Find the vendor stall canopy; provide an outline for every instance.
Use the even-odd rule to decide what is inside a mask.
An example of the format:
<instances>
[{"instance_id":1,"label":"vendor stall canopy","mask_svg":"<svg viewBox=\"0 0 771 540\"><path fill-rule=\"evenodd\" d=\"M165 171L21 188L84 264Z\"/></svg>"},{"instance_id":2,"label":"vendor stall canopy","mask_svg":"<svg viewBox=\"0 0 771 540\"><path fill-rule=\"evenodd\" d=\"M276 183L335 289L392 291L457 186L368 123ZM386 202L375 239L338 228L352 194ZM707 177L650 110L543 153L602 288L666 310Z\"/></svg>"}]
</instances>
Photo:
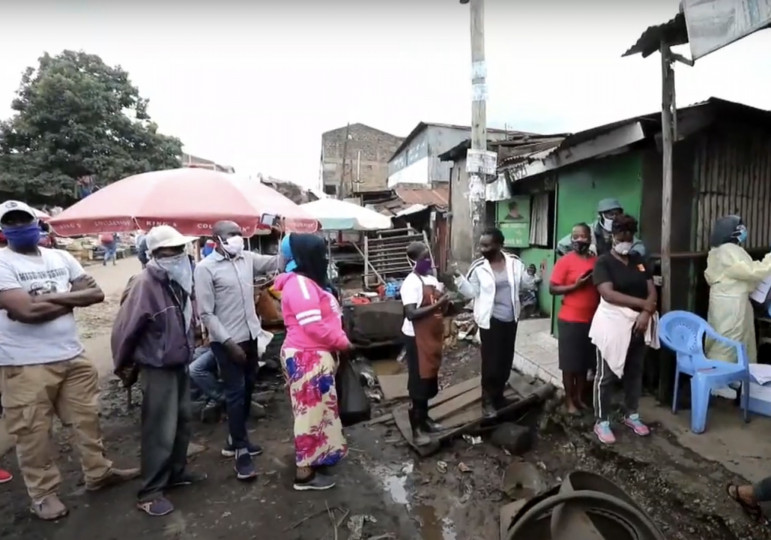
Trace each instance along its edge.
<instances>
[{"instance_id":1,"label":"vendor stall canopy","mask_svg":"<svg viewBox=\"0 0 771 540\"><path fill-rule=\"evenodd\" d=\"M287 232L315 232L318 228L318 222L291 200L260 182L216 171L192 168L181 168L134 175L109 185L95 192L51 219L50 223L59 235L71 236L142 229L148 230L157 225L166 224L173 226L182 234L196 236L209 236L214 223L223 220L235 221L249 237L270 228L276 215Z\"/></svg>"},{"instance_id":2,"label":"vendor stall canopy","mask_svg":"<svg viewBox=\"0 0 771 540\"><path fill-rule=\"evenodd\" d=\"M379 213L350 202L327 198L299 205L301 208L320 223L323 230L362 231L369 231L389 229L393 226L390 218Z\"/></svg>"}]
</instances>

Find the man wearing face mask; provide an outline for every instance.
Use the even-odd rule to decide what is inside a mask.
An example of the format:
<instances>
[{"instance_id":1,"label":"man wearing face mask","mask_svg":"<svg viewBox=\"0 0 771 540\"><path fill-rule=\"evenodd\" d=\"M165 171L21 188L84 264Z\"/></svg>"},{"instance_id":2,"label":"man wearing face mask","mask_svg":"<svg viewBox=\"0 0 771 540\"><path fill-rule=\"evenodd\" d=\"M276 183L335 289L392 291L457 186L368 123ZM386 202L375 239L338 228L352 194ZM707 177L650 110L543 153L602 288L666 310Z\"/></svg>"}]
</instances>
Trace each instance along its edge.
<instances>
[{"instance_id":1,"label":"man wearing face mask","mask_svg":"<svg viewBox=\"0 0 771 540\"><path fill-rule=\"evenodd\" d=\"M184 250L195 238L183 236L171 226L163 225L152 228L146 236L147 249L151 257L145 269L135 278L114 322L111 343L116 373L129 385L133 382L131 372L137 367L141 372L142 396L141 460L143 484L138 494L137 508L152 516L161 516L173 512L174 506L164 497L164 490L174 487L189 485L205 478L186 471L187 450L191 434L190 388L187 367L193 359L194 345L193 262Z\"/></svg>"},{"instance_id":2,"label":"man wearing face mask","mask_svg":"<svg viewBox=\"0 0 771 540\"><path fill-rule=\"evenodd\" d=\"M212 230L212 236L216 244L216 250L198 264L195 271L196 292L198 313L209 334L211 350L215 354L224 384L229 435L222 451L222 456L235 457L235 469L238 480L249 480L257 477L252 457L262 453L261 446L249 442L246 425L249 416L259 353L258 340L263 348L268 335L262 329L254 304L254 277L276 272L280 269L280 257L259 255L245 250L241 228L233 221L222 221L215 224Z\"/></svg>"},{"instance_id":3,"label":"man wearing face mask","mask_svg":"<svg viewBox=\"0 0 771 540\"><path fill-rule=\"evenodd\" d=\"M483 414L486 419L495 419L498 411L508 405L503 395L513 364L516 334L521 307L520 302L520 289L526 274L525 266L519 258L503 251L504 238L500 229L492 228L485 231L480 238L479 246L482 257L472 263L465 277L456 270L456 284L460 293L474 301L474 319L480 331L482 364L482 388Z\"/></svg>"},{"instance_id":4,"label":"man wearing face mask","mask_svg":"<svg viewBox=\"0 0 771 540\"><path fill-rule=\"evenodd\" d=\"M598 204L597 211L598 217L591 225L591 240L589 251L591 254L599 256L610 252L613 246L612 235L612 225L614 218L624 214L623 209L618 199L612 198L602 199ZM557 254L564 255L572 250L572 235L569 234L560 240L557 246ZM632 241L632 248L630 252L641 256L645 258L647 254L644 244L636 237Z\"/></svg>"},{"instance_id":5,"label":"man wearing face mask","mask_svg":"<svg viewBox=\"0 0 771 540\"><path fill-rule=\"evenodd\" d=\"M19 201L6 201L0 207L0 226L9 246L0 250L0 390L7 430L15 437L18 461L32 503L31 512L42 520L56 520L67 514L67 509L58 497L61 475L52 458L50 437L54 415L58 416L64 425L72 426L80 455L86 490L93 491L135 477L139 470L117 470L105 456L98 416L98 375L95 366L85 357L73 312L74 308L99 304L105 296L97 284L68 252L38 247L41 231L34 209Z\"/></svg>"},{"instance_id":6,"label":"man wearing face mask","mask_svg":"<svg viewBox=\"0 0 771 540\"><path fill-rule=\"evenodd\" d=\"M721 335L744 344L751 364L757 362L757 347L755 333L753 309L749 297L759 283L771 274L771 253L767 254L762 261L755 261L743 247L749 233L740 216L730 215L719 218L715 223L710 240L711 248L708 255L705 278L710 288L708 323ZM709 358L722 360L734 363L738 361L735 351L732 347L707 339L706 353Z\"/></svg>"}]
</instances>

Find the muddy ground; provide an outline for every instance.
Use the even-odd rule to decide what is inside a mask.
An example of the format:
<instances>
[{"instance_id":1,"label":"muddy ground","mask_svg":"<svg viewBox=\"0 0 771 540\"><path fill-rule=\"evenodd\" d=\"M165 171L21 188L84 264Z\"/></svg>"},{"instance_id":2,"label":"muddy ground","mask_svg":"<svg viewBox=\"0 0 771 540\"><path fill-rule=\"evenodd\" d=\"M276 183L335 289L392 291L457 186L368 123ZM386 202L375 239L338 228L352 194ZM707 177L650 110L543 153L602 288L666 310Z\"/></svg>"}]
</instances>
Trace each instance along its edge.
<instances>
[{"instance_id":1,"label":"muddy ground","mask_svg":"<svg viewBox=\"0 0 771 540\"><path fill-rule=\"evenodd\" d=\"M600 447L590 435L591 419L566 422L557 412L531 415L524 420L540 427L535 449L519 458L487 443L474 444L460 438L431 458L419 459L406 447L394 426L359 426L347 430L351 449L349 459L337 468L338 489L316 495L291 491L293 455L290 406L276 374L266 373L260 391L268 391L267 417L252 422L252 437L266 448L256 462L262 475L252 484L242 484L233 479L232 462L219 456L225 425L196 423L194 441L205 448L191 459L191 468L208 473L207 483L170 493L178 511L165 518L149 518L133 508L137 482L96 495L83 493L77 459L66 430L57 430L59 463L65 476L61 494L72 514L56 523L42 523L30 518L25 493L12 453L0 461L18 475L14 482L0 487L0 538L29 540L124 539L172 539L266 538L280 540L351 538L450 540L490 540L498 538L498 514L501 505L509 501L500 489L503 472L514 461L522 459L537 464L548 484L557 482L575 468L598 472L619 483L652 514L668 539L771 539L766 529L754 528L724 495L725 483L738 480L719 464L705 460L679 446L668 433L654 425L654 435L645 441L620 431L619 444L611 449ZM125 392L107 378L103 382L102 410L105 441L110 455L120 466L138 463L138 410L127 410ZM108 294L108 303L79 315L87 347L103 373L109 373L109 327L123 283L136 268L127 262L113 269L97 267L92 271ZM443 387L474 375L479 365L477 348L462 344L448 354ZM360 536L349 530L360 524Z\"/></svg>"}]
</instances>

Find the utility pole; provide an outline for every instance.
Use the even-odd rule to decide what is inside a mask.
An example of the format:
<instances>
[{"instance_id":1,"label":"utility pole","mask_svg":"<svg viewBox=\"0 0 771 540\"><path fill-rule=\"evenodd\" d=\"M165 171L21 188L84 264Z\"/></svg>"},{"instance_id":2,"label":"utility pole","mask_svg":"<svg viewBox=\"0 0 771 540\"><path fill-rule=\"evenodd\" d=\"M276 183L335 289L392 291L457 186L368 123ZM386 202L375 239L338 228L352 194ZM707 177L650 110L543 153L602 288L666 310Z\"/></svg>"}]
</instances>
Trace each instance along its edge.
<instances>
[{"instance_id":1,"label":"utility pole","mask_svg":"<svg viewBox=\"0 0 771 540\"><path fill-rule=\"evenodd\" d=\"M345 197L345 185L344 181L346 164L348 142L350 130L350 123L347 123L344 139L342 155L342 165L339 182L339 187L337 197L339 200L343 200Z\"/></svg>"},{"instance_id":2,"label":"utility pole","mask_svg":"<svg viewBox=\"0 0 771 540\"><path fill-rule=\"evenodd\" d=\"M468 153L467 164L472 163L481 164L481 155L487 151L486 102L487 96L484 27L484 0L460 0L461 4L470 3L470 26L472 73L472 111L471 134L471 148ZM486 181L480 165L470 171L467 165L469 172L468 181L469 198L473 237L471 260L477 257L479 240L486 224L486 211L485 204Z\"/></svg>"}]
</instances>

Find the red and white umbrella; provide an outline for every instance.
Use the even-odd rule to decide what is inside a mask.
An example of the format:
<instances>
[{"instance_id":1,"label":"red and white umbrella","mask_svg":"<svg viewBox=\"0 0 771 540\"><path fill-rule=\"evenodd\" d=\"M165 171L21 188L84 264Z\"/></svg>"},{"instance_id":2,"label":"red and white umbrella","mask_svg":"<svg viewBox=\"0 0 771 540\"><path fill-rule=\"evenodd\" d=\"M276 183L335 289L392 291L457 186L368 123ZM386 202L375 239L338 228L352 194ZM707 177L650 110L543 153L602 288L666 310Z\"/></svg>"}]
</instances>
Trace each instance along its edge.
<instances>
[{"instance_id":1,"label":"red and white umbrella","mask_svg":"<svg viewBox=\"0 0 771 540\"><path fill-rule=\"evenodd\" d=\"M318 228L318 221L288 198L258 181L246 179L231 174L195 168L181 168L145 173L132 176L109 185L93 193L48 221L59 235L69 236L141 229L148 230L157 225L166 224L173 226L184 235L197 236L210 236L213 224L222 220L234 221L242 227L245 235L254 235L257 230L269 228L272 224L268 216L280 217L284 229L290 232L315 232Z\"/></svg>"}]
</instances>

